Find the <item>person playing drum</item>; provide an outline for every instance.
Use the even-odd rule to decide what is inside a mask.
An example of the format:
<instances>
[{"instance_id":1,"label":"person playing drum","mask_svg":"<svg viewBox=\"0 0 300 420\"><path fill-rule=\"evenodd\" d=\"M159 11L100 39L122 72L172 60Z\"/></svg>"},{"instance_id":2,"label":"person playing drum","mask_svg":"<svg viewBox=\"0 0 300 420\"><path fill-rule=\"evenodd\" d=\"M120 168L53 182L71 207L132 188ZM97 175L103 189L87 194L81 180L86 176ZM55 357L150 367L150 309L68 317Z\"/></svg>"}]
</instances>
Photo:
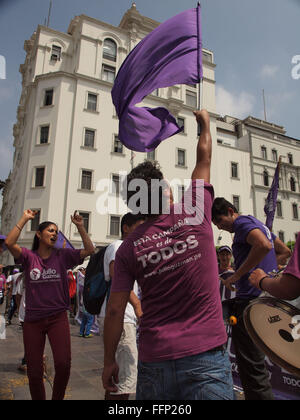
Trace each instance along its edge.
<instances>
[{"instance_id":1,"label":"person playing drum","mask_svg":"<svg viewBox=\"0 0 300 420\"><path fill-rule=\"evenodd\" d=\"M282 273L274 277L272 277L267 274L261 269L257 269L251 273L249 280L251 284L255 287L270 294L274 297L290 301L296 299L300 296L300 235L298 234L294 250L291 258L288 264Z\"/></svg>"},{"instance_id":2,"label":"person playing drum","mask_svg":"<svg viewBox=\"0 0 300 420\"><path fill-rule=\"evenodd\" d=\"M214 200L212 211L212 221L219 229L234 233L232 248L234 258L235 272L223 282L231 291L236 289L235 314L238 321L232 329L232 336L240 378L244 391L246 400L270 400L274 398L268 372L265 365L265 354L257 348L246 330L243 320L243 314L245 309L253 299L259 297L261 291L249 283L249 275L255 268L261 268L267 272L278 271L278 264L283 264L290 255L290 251L279 239L274 236L264 224L252 216L240 215L235 207L223 197L219 197Z\"/></svg>"}]
</instances>

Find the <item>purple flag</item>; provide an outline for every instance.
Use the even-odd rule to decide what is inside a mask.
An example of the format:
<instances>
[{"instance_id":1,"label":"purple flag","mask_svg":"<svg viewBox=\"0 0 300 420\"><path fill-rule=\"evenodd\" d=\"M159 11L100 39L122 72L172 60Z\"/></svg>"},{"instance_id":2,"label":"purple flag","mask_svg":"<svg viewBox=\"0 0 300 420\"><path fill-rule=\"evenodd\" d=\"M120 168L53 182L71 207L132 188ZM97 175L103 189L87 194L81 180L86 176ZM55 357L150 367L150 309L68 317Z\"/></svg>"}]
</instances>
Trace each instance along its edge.
<instances>
[{"instance_id":1,"label":"purple flag","mask_svg":"<svg viewBox=\"0 0 300 420\"><path fill-rule=\"evenodd\" d=\"M273 222L276 210L277 202L277 198L279 186L279 181L280 161L279 159L275 172L272 184L270 188L269 192L264 209L264 211L267 217L266 218L266 226L272 231Z\"/></svg>"},{"instance_id":2,"label":"purple flag","mask_svg":"<svg viewBox=\"0 0 300 420\"><path fill-rule=\"evenodd\" d=\"M59 231L57 240L55 244L55 248L69 248L74 249L74 248L67 238L64 235L61 231Z\"/></svg>"},{"instance_id":3,"label":"purple flag","mask_svg":"<svg viewBox=\"0 0 300 420\"><path fill-rule=\"evenodd\" d=\"M0 235L0 249L2 248L3 251L6 250L6 247L4 242L6 238L6 236L4 235Z\"/></svg>"},{"instance_id":4,"label":"purple flag","mask_svg":"<svg viewBox=\"0 0 300 420\"><path fill-rule=\"evenodd\" d=\"M203 75L202 61L201 8L199 4L198 7L181 13L163 23L142 40L129 54L119 70L112 91L112 97L119 120L119 139L127 147L132 150L142 152L154 150L162 141L183 130L178 125L176 120L167 109L160 107L156 108L140 107L135 106L156 89L181 84L198 84Z\"/></svg>"}]
</instances>

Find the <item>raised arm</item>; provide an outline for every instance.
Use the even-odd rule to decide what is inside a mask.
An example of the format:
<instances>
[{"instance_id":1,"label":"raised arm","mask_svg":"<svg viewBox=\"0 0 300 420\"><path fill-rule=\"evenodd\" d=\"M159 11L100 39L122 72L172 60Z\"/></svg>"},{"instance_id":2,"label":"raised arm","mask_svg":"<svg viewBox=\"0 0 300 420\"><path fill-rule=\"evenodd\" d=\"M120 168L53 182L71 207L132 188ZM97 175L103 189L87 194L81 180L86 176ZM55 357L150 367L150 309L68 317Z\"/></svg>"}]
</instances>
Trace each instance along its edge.
<instances>
[{"instance_id":1,"label":"raised arm","mask_svg":"<svg viewBox=\"0 0 300 420\"><path fill-rule=\"evenodd\" d=\"M25 210L21 218L18 222L9 233L7 236L5 240L5 244L8 249L15 259L18 259L21 255L22 251L20 246L17 243L18 240L21 232L25 225L29 220L33 220L37 213L36 211L33 211L29 209Z\"/></svg>"},{"instance_id":2,"label":"raised arm","mask_svg":"<svg viewBox=\"0 0 300 420\"><path fill-rule=\"evenodd\" d=\"M71 219L72 221L76 226L81 237L84 246L84 250L83 248L80 253L80 257L83 259L90 255L94 253L95 249L93 244L89 236L84 227L83 220L82 216L81 216L75 211L73 217L71 214Z\"/></svg>"},{"instance_id":3,"label":"raised arm","mask_svg":"<svg viewBox=\"0 0 300 420\"><path fill-rule=\"evenodd\" d=\"M192 174L192 180L197 179L203 179L205 182L210 183L210 170L211 166L212 144L212 140L210 130L210 118L208 113L205 109L200 111L195 111L194 113L196 120L200 125L200 134L197 147L196 154L196 165L194 170Z\"/></svg>"}]
</instances>

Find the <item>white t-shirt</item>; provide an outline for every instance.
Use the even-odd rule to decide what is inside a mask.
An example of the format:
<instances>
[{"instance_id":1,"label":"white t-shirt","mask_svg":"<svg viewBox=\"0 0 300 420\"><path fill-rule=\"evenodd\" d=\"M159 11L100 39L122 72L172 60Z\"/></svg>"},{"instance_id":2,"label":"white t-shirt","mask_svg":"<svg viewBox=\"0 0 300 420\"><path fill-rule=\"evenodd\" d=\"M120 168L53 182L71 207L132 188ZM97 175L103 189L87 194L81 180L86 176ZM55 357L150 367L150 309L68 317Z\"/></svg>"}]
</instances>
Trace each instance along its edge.
<instances>
[{"instance_id":1,"label":"white t-shirt","mask_svg":"<svg viewBox=\"0 0 300 420\"><path fill-rule=\"evenodd\" d=\"M109 269L110 263L115 260L116 253L123 241L121 240L116 240L111 244L107 247L104 257L104 270L105 280L108 281L110 280ZM129 323L136 324L137 320L132 304L128 303L125 310L124 319L124 323ZM106 299L102 305L101 312L99 317L105 317L106 305ZM136 281L134 284L133 290L136 295L138 295L138 285Z\"/></svg>"},{"instance_id":2,"label":"white t-shirt","mask_svg":"<svg viewBox=\"0 0 300 420\"><path fill-rule=\"evenodd\" d=\"M17 282L16 294L22 296L20 303L19 310L19 320L22 322L24 322L25 316L25 305L26 307L25 300L25 284L24 277Z\"/></svg>"},{"instance_id":3,"label":"white t-shirt","mask_svg":"<svg viewBox=\"0 0 300 420\"><path fill-rule=\"evenodd\" d=\"M12 287L12 295L16 295L16 292L18 283L18 279L22 273L19 272L8 276L6 283L10 283L10 287Z\"/></svg>"}]
</instances>

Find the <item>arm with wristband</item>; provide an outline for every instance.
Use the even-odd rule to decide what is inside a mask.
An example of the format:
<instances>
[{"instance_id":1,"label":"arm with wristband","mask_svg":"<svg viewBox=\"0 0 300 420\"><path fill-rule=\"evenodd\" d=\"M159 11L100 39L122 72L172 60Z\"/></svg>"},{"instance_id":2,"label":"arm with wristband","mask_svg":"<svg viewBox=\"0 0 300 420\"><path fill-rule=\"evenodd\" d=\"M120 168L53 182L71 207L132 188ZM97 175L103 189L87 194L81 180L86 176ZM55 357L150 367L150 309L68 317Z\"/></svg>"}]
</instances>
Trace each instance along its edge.
<instances>
[{"instance_id":1,"label":"arm with wristband","mask_svg":"<svg viewBox=\"0 0 300 420\"><path fill-rule=\"evenodd\" d=\"M21 247L17 244L20 234L22 230L28 221L34 219L38 211L34 211L29 209L25 210L22 216L18 222L12 229L7 236L5 240L5 244L8 249L15 259L18 259L21 255L22 251Z\"/></svg>"}]
</instances>

